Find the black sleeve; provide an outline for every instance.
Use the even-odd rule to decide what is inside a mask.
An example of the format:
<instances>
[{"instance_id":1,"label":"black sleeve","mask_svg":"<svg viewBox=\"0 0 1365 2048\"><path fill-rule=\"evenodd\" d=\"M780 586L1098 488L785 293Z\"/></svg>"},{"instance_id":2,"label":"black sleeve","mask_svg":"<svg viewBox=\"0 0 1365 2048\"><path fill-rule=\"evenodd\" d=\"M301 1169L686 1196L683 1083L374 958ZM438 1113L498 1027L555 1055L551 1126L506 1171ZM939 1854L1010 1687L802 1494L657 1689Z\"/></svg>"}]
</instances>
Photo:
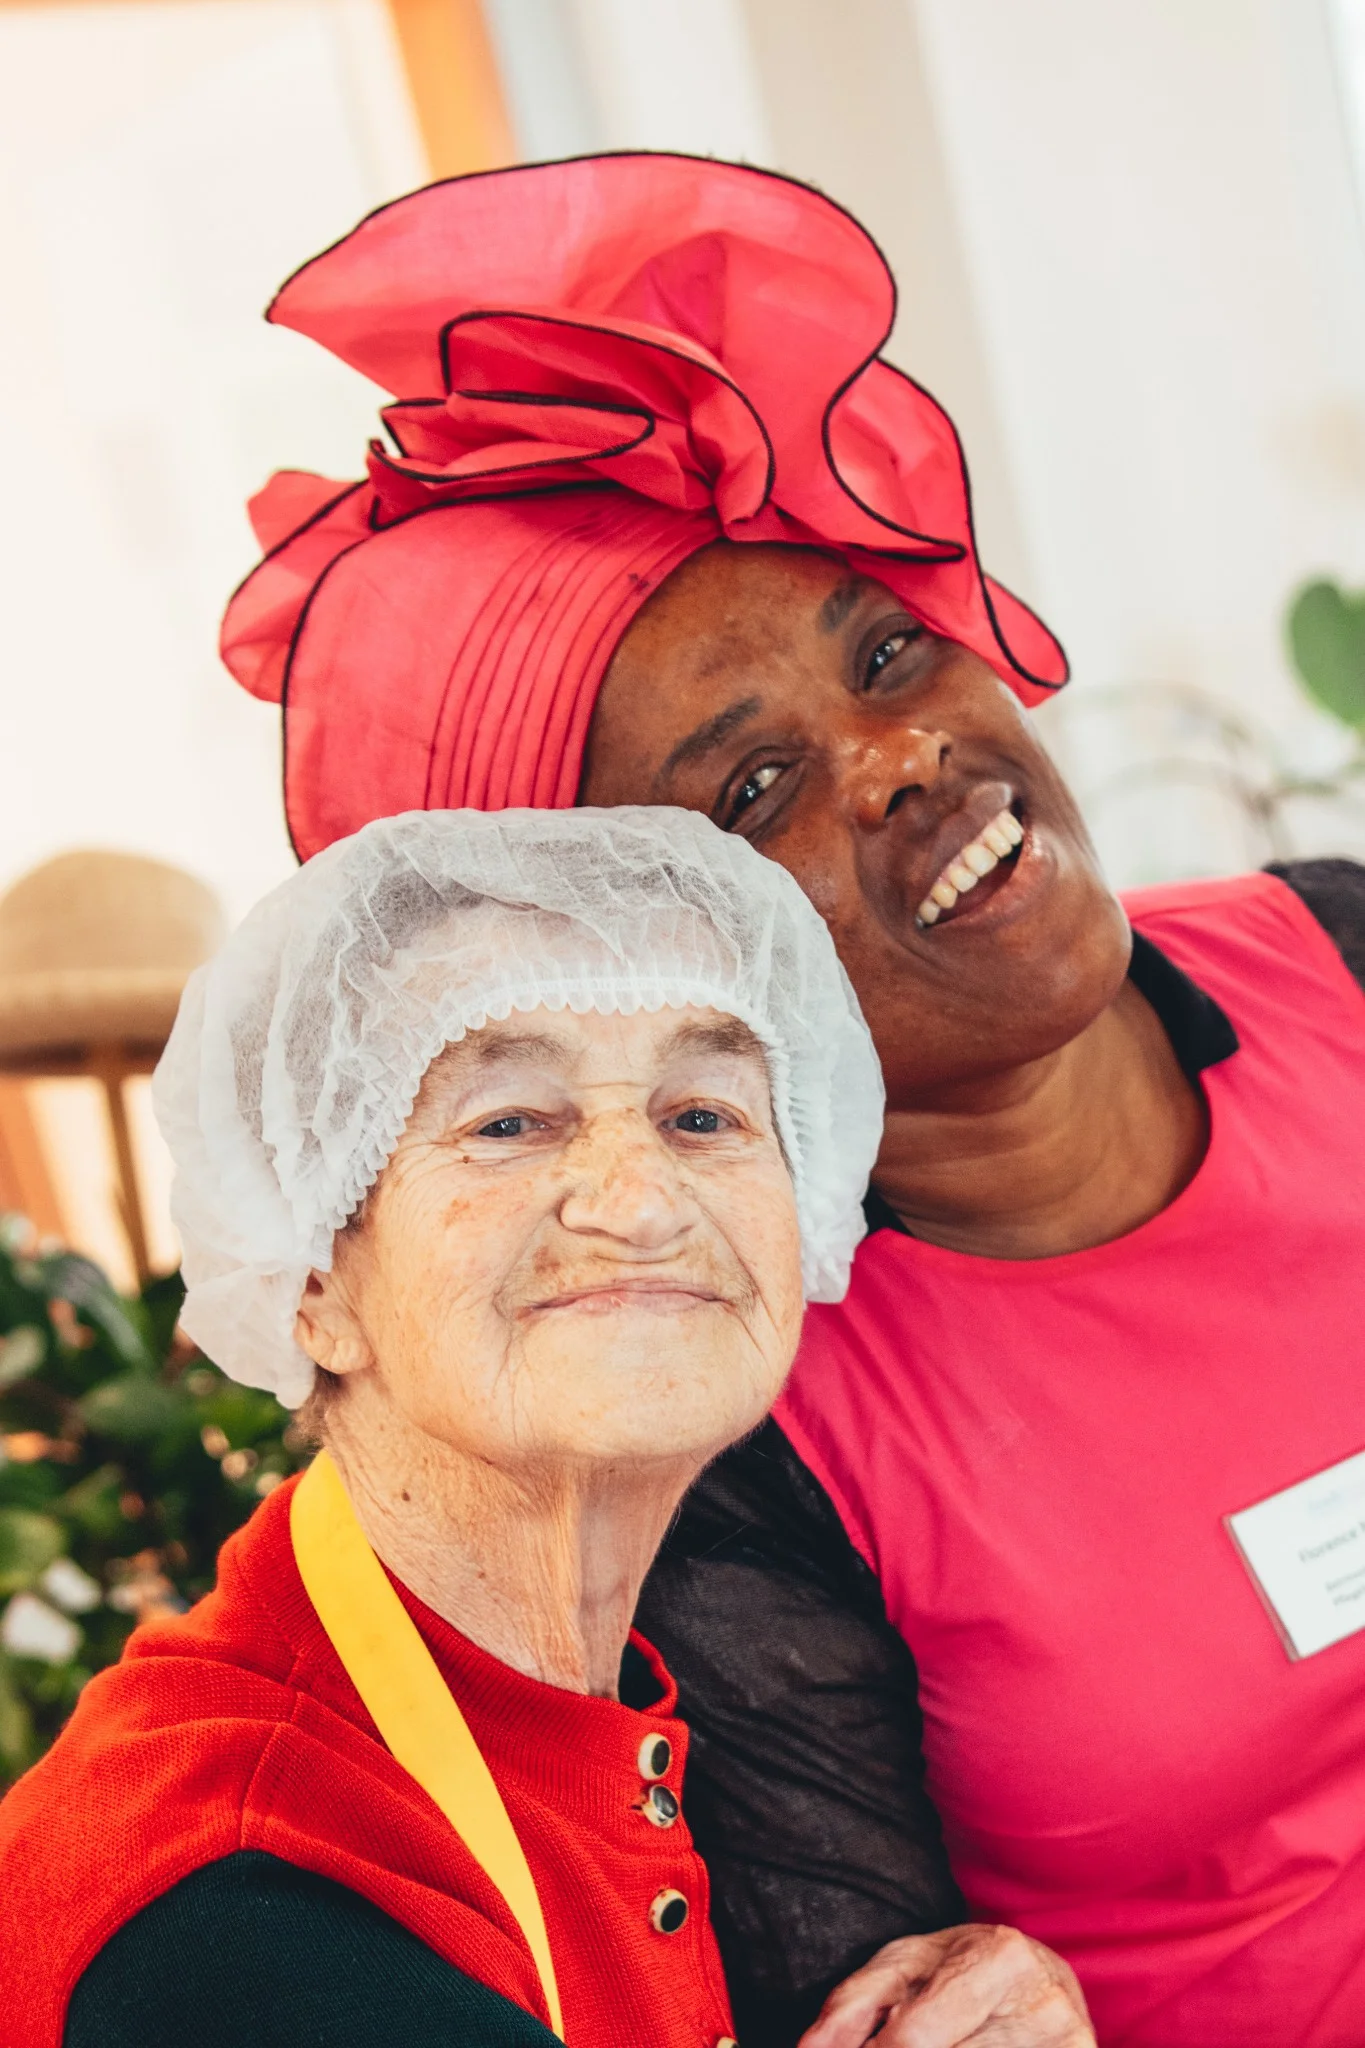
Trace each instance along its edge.
<instances>
[{"instance_id":1,"label":"black sleeve","mask_svg":"<svg viewBox=\"0 0 1365 2048\"><path fill-rule=\"evenodd\" d=\"M1365 865L1350 859L1333 857L1273 863L1265 870L1281 878L1295 891L1335 943L1352 975L1365 989Z\"/></svg>"},{"instance_id":2,"label":"black sleeve","mask_svg":"<svg viewBox=\"0 0 1365 2048\"><path fill-rule=\"evenodd\" d=\"M369 1901L341 1885L259 1852L240 1852L193 1872L129 1921L95 1957L72 1992L63 2048L319 2048L517 2048L555 2048L555 2037L532 2016L452 1966Z\"/></svg>"},{"instance_id":3,"label":"black sleeve","mask_svg":"<svg viewBox=\"0 0 1365 2048\"><path fill-rule=\"evenodd\" d=\"M948 1868L937 1817L924 1790L916 1671L907 1645L887 1619L877 1581L848 1540L833 1504L772 1421L713 1464L689 1494L642 1594L638 1625L662 1652L680 1687L680 1711L692 1730L684 1800L686 1817L710 1872L715 1922L743 2048L790 2048L835 1984L892 1937L936 1929L966 1917Z\"/></svg>"}]
</instances>

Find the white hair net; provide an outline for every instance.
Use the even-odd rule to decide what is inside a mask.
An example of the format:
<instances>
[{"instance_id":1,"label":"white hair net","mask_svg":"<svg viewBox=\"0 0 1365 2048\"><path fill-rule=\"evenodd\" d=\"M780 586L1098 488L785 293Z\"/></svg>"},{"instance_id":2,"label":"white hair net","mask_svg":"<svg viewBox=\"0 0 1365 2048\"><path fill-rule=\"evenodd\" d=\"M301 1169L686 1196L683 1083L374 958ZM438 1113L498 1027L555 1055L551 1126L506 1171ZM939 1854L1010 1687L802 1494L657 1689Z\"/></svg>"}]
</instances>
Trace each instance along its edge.
<instances>
[{"instance_id":1,"label":"white hair net","mask_svg":"<svg viewBox=\"0 0 1365 2048\"><path fill-rule=\"evenodd\" d=\"M415 812L376 822L318 855L257 906L218 954L192 976L154 1083L155 1110L176 1166L171 1208L184 1246L185 1329L224 1371L295 1406L309 1394L315 1368L293 1339L294 1319L309 1272L331 1267L333 1239L383 1170L411 1113L425 1071L444 1046L514 1011L632 1012L695 1004L741 1019L767 1049L776 1118L793 1174L808 1299L839 1300L864 1226L860 1204L881 1135L883 1089L871 1040L824 923L785 871L692 811L640 807L609 810Z\"/></svg>"}]
</instances>

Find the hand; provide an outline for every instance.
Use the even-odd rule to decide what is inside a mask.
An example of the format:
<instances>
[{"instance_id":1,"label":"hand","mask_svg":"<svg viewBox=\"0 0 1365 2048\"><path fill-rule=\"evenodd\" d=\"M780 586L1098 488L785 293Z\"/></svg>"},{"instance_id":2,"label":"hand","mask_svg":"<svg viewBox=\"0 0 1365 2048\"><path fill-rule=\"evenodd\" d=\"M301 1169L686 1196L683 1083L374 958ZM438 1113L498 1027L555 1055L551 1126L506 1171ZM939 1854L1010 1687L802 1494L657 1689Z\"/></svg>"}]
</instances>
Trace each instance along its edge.
<instances>
[{"instance_id":1,"label":"hand","mask_svg":"<svg viewBox=\"0 0 1365 2048\"><path fill-rule=\"evenodd\" d=\"M1084 1998L1074 1973L1059 1956L1012 1927L970 1924L889 1943L831 1994L817 2022L803 2036L798 2048L861 2048L874 2037L878 2048L1026 2048L1096 2048Z\"/></svg>"}]
</instances>

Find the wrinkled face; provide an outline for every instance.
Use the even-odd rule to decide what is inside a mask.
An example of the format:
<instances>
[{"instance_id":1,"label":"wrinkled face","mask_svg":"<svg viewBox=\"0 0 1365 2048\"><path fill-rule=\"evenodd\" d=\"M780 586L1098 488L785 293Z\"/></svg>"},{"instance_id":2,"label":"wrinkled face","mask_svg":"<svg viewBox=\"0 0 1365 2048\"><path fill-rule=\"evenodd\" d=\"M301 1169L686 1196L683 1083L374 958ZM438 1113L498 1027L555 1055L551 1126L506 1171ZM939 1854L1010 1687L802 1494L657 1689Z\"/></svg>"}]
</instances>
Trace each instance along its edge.
<instances>
[{"instance_id":1,"label":"wrinkled face","mask_svg":"<svg viewBox=\"0 0 1365 2048\"><path fill-rule=\"evenodd\" d=\"M1125 917L1103 880L1076 807L1012 693L980 659L919 625L885 587L812 550L719 543L686 561L639 612L617 651L596 706L580 795L584 804L667 803L700 810L789 869L830 926L882 1059L891 1109L928 1105L957 1083L1017 1066L1068 1042L1111 1002L1125 975L1129 942Z\"/></svg>"},{"instance_id":2,"label":"wrinkled face","mask_svg":"<svg viewBox=\"0 0 1365 2048\"><path fill-rule=\"evenodd\" d=\"M546 1461L707 1457L757 1424L777 1394L795 1350L801 1319L800 1249L792 1185L775 1130L764 1054L745 1026L710 1010L670 1010L627 1017L540 1011L488 1026L448 1049L427 1073L411 1118L359 1221L337 1240L333 1273L309 1284L324 1294L336 1344L318 1361L339 1372L374 1371L405 1418L430 1435L505 1470Z\"/></svg>"}]
</instances>

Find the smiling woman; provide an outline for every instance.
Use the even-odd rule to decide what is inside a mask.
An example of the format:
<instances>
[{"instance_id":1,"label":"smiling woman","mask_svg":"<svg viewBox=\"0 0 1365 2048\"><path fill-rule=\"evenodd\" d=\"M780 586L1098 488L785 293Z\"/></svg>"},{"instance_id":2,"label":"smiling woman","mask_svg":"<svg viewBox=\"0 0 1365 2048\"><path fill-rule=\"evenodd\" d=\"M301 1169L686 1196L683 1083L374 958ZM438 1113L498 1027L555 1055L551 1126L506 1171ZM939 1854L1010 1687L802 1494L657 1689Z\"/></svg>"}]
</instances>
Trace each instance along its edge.
<instances>
[{"instance_id":1,"label":"smiling woman","mask_svg":"<svg viewBox=\"0 0 1365 2048\"><path fill-rule=\"evenodd\" d=\"M1130 939L1123 911L1105 883L1076 805L1012 690L976 652L927 628L885 582L821 551L718 541L685 561L652 596L623 633L595 704L583 771L582 799L591 805L648 802L692 806L791 870L828 922L881 1052L891 1109L906 1109L948 1078L958 1084L975 1059L985 1069L1035 1059L1073 1038L1123 987ZM716 709L719 679L734 675L733 699Z\"/></svg>"},{"instance_id":2,"label":"smiling woman","mask_svg":"<svg viewBox=\"0 0 1365 2048\"><path fill-rule=\"evenodd\" d=\"M485 1027L437 1057L377 1188L338 1240L330 1273L310 1275L299 1314L299 1341L321 1370L304 1417L321 1431L380 1551L409 1588L512 1666L567 1689L612 1696L638 1585L682 1484L709 1453L749 1429L774 1398L773 1364L794 1350L801 1308L796 1213L773 1115L765 1049L746 1024L697 1007L608 1016L543 1011ZM438 1497L449 1540L434 1544L431 1490L396 1482L437 1443L446 1451ZM591 1518L613 1532L606 1546L565 1540ZM600 1476L615 1460L628 1461L633 1481L604 1493Z\"/></svg>"},{"instance_id":3,"label":"smiling woman","mask_svg":"<svg viewBox=\"0 0 1365 2048\"><path fill-rule=\"evenodd\" d=\"M788 875L692 813L663 810L417 814L381 822L322 854L261 905L190 985L156 1083L185 1251L185 1325L231 1375L301 1405L324 1447L303 1480L279 1486L222 1554L217 1590L187 1615L137 1631L122 1663L89 1685L65 1734L0 1809L0 1988L16 2048L283 2048L299 2039L531 2048L557 2035L584 2048L687 2048L730 2041L728 1998L708 1919L708 1881L681 1814L687 1736L663 1662L630 1625L643 1577L682 1495L705 1463L761 1421L792 1363L806 1299L837 1299L846 1285L882 1111L875 1054L826 930Z\"/></svg>"}]
</instances>

